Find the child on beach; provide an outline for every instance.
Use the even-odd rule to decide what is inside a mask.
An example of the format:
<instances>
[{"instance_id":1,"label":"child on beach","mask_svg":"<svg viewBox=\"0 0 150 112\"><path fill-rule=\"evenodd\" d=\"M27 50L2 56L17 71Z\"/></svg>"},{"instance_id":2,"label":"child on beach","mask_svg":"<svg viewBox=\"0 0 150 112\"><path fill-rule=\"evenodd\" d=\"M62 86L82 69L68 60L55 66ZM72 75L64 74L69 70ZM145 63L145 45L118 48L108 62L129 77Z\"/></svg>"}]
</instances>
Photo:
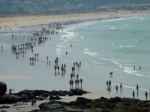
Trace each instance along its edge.
<instances>
[{"instance_id":1,"label":"child on beach","mask_svg":"<svg viewBox=\"0 0 150 112\"><path fill-rule=\"evenodd\" d=\"M36 106L36 99L34 97L31 101L31 105L34 106Z\"/></svg>"}]
</instances>

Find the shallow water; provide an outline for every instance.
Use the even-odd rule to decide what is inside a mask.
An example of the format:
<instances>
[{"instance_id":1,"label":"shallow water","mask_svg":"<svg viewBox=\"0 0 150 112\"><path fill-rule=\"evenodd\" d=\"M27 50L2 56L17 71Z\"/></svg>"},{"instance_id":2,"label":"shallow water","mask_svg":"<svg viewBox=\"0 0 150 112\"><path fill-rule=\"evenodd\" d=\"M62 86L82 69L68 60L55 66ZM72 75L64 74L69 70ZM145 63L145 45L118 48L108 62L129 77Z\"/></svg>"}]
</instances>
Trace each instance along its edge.
<instances>
[{"instance_id":1,"label":"shallow water","mask_svg":"<svg viewBox=\"0 0 150 112\"><path fill-rule=\"evenodd\" d=\"M69 90L70 86L69 83L71 71L71 67L73 66L73 62L78 61L82 62L81 68L79 70L76 68L75 74L79 73L79 78L83 78L83 89L90 91L106 91L106 81L111 79L112 83L112 89L111 93L115 93L115 85L122 83L123 85L123 90L122 92L123 96L132 97L132 91L136 91L136 84L139 84L140 89L138 98L145 99L144 94L146 90L148 91L150 90L149 83L150 78L149 51L149 41L150 17L132 17L127 18L123 18L107 20L96 21L92 21L71 25L67 27L63 32L66 34L62 35L61 30L59 35L46 35L52 40L48 39L44 44L39 45L37 44L35 45L33 55L31 50L27 50L24 56L21 54L17 60L16 57L11 50L11 45L16 44L20 44L29 41L28 36L32 36L34 32L34 28L39 29L42 27L47 27L47 25L40 26L42 25L27 26L24 28L14 28L6 34L3 30L0 33L0 44L4 46L0 53L0 80L5 82L8 86L8 88L13 88L17 92L23 89L64 90ZM57 71L55 75L54 64L54 60L58 55L59 61L59 65L66 63L67 67L66 73L63 75ZM31 66L29 60L35 53L39 53L39 58L36 62L34 66ZM48 55L51 65L47 64L47 57ZM12 39L12 33L18 36ZM113 72L113 77L110 77L110 72ZM139 70L139 66L141 66L142 70ZM68 55L64 54L67 50ZM133 69L135 65L135 70ZM72 44L72 47L69 46Z\"/></svg>"},{"instance_id":2,"label":"shallow water","mask_svg":"<svg viewBox=\"0 0 150 112\"><path fill-rule=\"evenodd\" d=\"M107 80L111 80L114 88L116 84L123 83L123 87L128 90L123 91L125 96L132 97L132 90L136 91L136 84L139 84L140 90L139 98L144 99L144 92L150 90L149 82L150 78L150 67L149 63L150 63L149 57L150 51L149 52L150 44L149 46L150 41L149 36L150 36L149 32L150 30L149 26L150 22L150 17L129 17L127 18L123 18L107 20L98 21L82 23L75 26L67 29L66 32L69 32L68 37L68 42L62 42L61 45L66 48L64 50L62 47L62 51L69 51L69 57L73 57L71 61L76 57L78 57L77 61L78 60L82 60L84 66L82 66L82 70L80 70L80 74L87 78L91 80L91 84L88 84L88 88L90 87L91 90L95 91L99 89L104 89L104 85ZM109 78L109 73L113 70L113 78ZM70 44L73 44L73 48L67 47ZM139 68L141 65L141 71ZM133 69L135 65L135 70Z\"/></svg>"}]
</instances>

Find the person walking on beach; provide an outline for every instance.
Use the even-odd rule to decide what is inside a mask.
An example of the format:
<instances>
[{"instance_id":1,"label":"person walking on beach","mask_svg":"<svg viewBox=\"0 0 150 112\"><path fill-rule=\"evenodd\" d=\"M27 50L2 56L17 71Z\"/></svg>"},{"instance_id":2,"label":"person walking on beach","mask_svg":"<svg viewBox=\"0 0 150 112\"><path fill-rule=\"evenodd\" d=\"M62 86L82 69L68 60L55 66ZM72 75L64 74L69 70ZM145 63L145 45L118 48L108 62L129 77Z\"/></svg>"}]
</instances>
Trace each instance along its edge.
<instances>
[{"instance_id":1,"label":"person walking on beach","mask_svg":"<svg viewBox=\"0 0 150 112\"><path fill-rule=\"evenodd\" d=\"M106 83L108 87L108 79L106 82Z\"/></svg>"},{"instance_id":2,"label":"person walking on beach","mask_svg":"<svg viewBox=\"0 0 150 112\"><path fill-rule=\"evenodd\" d=\"M122 95L122 83L120 83L120 92Z\"/></svg>"},{"instance_id":3,"label":"person walking on beach","mask_svg":"<svg viewBox=\"0 0 150 112\"><path fill-rule=\"evenodd\" d=\"M109 79L109 86L111 86L111 81Z\"/></svg>"},{"instance_id":4,"label":"person walking on beach","mask_svg":"<svg viewBox=\"0 0 150 112\"><path fill-rule=\"evenodd\" d=\"M137 91L138 93L139 88L138 83L136 87Z\"/></svg>"},{"instance_id":5,"label":"person walking on beach","mask_svg":"<svg viewBox=\"0 0 150 112\"><path fill-rule=\"evenodd\" d=\"M9 95L13 94L12 93L12 89L10 87L9 91Z\"/></svg>"},{"instance_id":6,"label":"person walking on beach","mask_svg":"<svg viewBox=\"0 0 150 112\"><path fill-rule=\"evenodd\" d=\"M141 66L139 66L139 70L141 70Z\"/></svg>"},{"instance_id":7,"label":"person walking on beach","mask_svg":"<svg viewBox=\"0 0 150 112\"><path fill-rule=\"evenodd\" d=\"M148 94L146 90L145 95L147 101Z\"/></svg>"},{"instance_id":8,"label":"person walking on beach","mask_svg":"<svg viewBox=\"0 0 150 112\"><path fill-rule=\"evenodd\" d=\"M134 69L135 71L135 67L134 65Z\"/></svg>"},{"instance_id":9,"label":"person walking on beach","mask_svg":"<svg viewBox=\"0 0 150 112\"><path fill-rule=\"evenodd\" d=\"M116 85L115 90L116 88L116 92L118 95L118 85Z\"/></svg>"},{"instance_id":10,"label":"person walking on beach","mask_svg":"<svg viewBox=\"0 0 150 112\"><path fill-rule=\"evenodd\" d=\"M135 98L135 94L134 91L132 92L133 98Z\"/></svg>"}]
</instances>

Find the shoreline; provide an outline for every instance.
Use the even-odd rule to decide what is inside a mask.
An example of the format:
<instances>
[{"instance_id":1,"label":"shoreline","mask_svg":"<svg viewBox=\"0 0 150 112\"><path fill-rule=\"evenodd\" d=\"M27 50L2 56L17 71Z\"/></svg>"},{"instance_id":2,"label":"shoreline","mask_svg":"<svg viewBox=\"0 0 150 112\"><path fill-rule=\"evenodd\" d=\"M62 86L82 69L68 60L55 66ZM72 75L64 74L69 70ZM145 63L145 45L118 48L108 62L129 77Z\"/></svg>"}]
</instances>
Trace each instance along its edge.
<instances>
[{"instance_id":1,"label":"shoreline","mask_svg":"<svg viewBox=\"0 0 150 112\"><path fill-rule=\"evenodd\" d=\"M25 26L27 26L37 24L43 24L53 22L59 22L72 21L79 20L96 19L110 19L116 17L114 18L127 17L143 16L147 16L150 15L150 14L149 10L145 11L120 11L104 12L88 13L78 14L74 14L58 15L54 15L38 16L25 16L9 17L1 17L0 20L0 30L11 30L12 27Z\"/></svg>"}]
</instances>

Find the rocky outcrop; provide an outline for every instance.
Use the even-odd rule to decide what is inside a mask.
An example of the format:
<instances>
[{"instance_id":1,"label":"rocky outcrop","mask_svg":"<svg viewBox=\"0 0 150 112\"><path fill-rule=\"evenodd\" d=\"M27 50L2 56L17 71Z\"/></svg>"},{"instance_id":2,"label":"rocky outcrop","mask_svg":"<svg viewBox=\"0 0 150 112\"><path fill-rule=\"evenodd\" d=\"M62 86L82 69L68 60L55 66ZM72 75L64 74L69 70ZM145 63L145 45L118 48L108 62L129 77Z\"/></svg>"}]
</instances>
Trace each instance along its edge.
<instances>
[{"instance_id":1,"label":"rocky outcrop","mask_svg":"<svg viewBox=\"0 0 150 112\"><path fill-rule=\"evenodd\" d=\"M70 89L69 96L77 95L81 95L89 93L88 92L83 90L77 89L72 89L71 91Z\"/></svg>"},{"instance_id":2,"label":"rocky outcrop","mask_svg":"<svg viewBox=\"0 0 150 112\"><path fill-rule=\"evenodd\" d=\"M10 95L8 95L0 96L0 104L4 104L5 103L9 104L14 103L21 101L26 102L30 101L34 98L38 100L43 100L47 98L49 97L47 96L51 96L49 98L49 100L59 100L61 99L60 96L65 96L71 94L73 95L71 96L75 95L79 95L86 94L87 92L82 90L78 90L64 91L56 91L52 90L54 91L37 90L23 90L18 93L13 93Z\"/></svg>"},{"instance_id":3,"label":"rocky outcrop","mask_svg":"<svg viewBox=\"0 0 150 112\"><path fill-rule=\"evenodd\" d=\"M137 99L125 98L121 99L120 97L116 97L108 99L103 97L102 97L98 99L93 100L82 97L78 97L75 101L67 103L63 102L53 101L47 102L49 103L42 104L38 107L40 108L39 112L61 112L59 111L64 112L98 112L96 111L101 112L149 112L150 110L150 101L142 101Z\"/></svg>"},{"instance_id":4,"label":"rocky outcrop","mask_svg":"<svg viewBox=\"0 0 150 112\"><path fill-rule=\"evenodd\" d=\"M52 94L49 98L49 100L59 100L62 99L58 96L52 96Z\"/></svg>"},{"instance_id":5,"label":"rocky outcrop","mask_svg":"<svg viewBox=\"0 0 150 112\"><path fill-rule=\"evenodd\" d=\"M0 97L0 104L9 104L16 103L20 101L22 101L21 97L12 95L6 95L6 94Z\"/></svg>"}]
</instances>

